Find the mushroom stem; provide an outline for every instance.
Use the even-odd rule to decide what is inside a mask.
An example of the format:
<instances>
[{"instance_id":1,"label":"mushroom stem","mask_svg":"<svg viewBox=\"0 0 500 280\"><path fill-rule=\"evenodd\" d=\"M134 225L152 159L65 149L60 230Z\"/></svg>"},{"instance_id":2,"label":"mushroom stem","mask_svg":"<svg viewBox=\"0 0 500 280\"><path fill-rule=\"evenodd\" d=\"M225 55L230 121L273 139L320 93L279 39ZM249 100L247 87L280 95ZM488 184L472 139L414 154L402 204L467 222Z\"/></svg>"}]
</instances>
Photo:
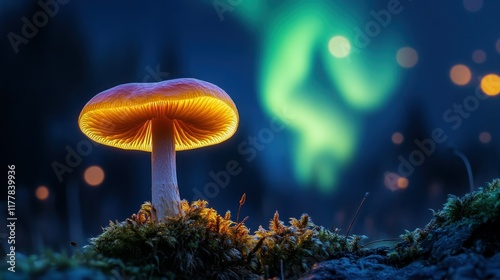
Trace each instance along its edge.
<instances>
[{"instance_id":1,"label":"mushroom stem","mask_svg":"<svg viewBox=\"0 0 500 280\"><path fill-rule=\"evenodd\" d=\"M175 145L173 121L168 119L152 119L151 129L152 139L152 151L151 155L152 169L152 204L156 210L156 217L158 221L167 216L175 216L179 214L180 197L177 182L176 172Z\"/></svg>"}]
</instances>

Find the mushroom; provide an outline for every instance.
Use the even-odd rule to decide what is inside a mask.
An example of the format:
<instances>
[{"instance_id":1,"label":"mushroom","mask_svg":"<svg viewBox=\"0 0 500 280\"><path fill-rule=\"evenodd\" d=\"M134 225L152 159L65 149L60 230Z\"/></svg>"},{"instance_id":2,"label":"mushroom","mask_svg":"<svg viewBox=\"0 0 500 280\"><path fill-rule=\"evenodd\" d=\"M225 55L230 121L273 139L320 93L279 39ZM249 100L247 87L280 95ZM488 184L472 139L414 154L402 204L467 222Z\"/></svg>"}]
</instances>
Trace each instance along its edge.
<instances>
[{"instance_id":1,"label":"mushroom","mask_svg":"<svg viewBox=\"0 0 500 280\"><path fill-rule=\"evenodd\" d=\"M224 90L208 82L190 78L182 78L153 83L129 83L116 86L98 94L89 101L82 110L78 119L80 130L91 139L102 144L128 150L138 150L151 152L152 178L152 204L156 211L156 219L160 220L166 216L176 216L182 211L179 209L180 199L177 182L175 156L176 151L187 150L216 144L224 141L232 136L237 129L239 118L238 112L234 103Z\"/></svg>"}]
</instances>

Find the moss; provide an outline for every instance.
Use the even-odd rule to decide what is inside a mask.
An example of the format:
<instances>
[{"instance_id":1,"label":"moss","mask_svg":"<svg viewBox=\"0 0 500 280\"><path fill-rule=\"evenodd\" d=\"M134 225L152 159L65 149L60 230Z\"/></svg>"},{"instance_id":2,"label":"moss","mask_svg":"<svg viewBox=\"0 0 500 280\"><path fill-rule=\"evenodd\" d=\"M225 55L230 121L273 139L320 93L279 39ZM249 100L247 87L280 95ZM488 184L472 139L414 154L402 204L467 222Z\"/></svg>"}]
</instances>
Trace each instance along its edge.
<instances>
[{"instance_id":1,"label":"moss","mask_svg":"<svg viewBox=\"0 0 500 280\"><path fill-rule=\"evenodd\" d=\"M467 194L461 198L453 195L450 195L442 210L435 213L436 219L436 225L441 226L445 226L452 223L467 224L471 226L491 222L497 222L500 218L500 179L497 179L492 182L487 184L476 191Z\"/></svg>"},{"instance_id":2,"label":"moss","mask_svg":"<svg viewBox=\"0 0 500 280\"><path fill-rule=\"evenodd\" d=\"M405 230L404 234L400 235L400 237L403 241L395 246L387 255L389 259L389 263L400 267L404 266L413 261L421 257L423 253L423 249L420 243L429 236L429 231L424 229L418 228L412 231Z\"/></svg>"},{"instance_id":3,"label":"moss","mask_svg":"<svg viewBox=\"0 0 500 280\"><path fill-rule=\"evenodd\" d=\"M481 230L484 228L496 228L500 223L500 179L496 179L475 191L468 193L462 197L450 195L440 211L434 211L433 219L422 229L418 228L413 231L407 231L400 236L403 241L395 246L395 247L388 255L391 263L401 266L418 259L423 259L432 253L436 254L437 243L460 242L462 246L470 243L474 243L473 240L480 240L482 245L483 242L495 244L495 235L491 238L486 238L483 233L488 231ZM453 232L460 232L463 236L456 236L457 240L448 239ZM445 246L439 244L440 248Z\"/></svg>"},{"instance_id":4,"label":"moss","mask_svg":"<svg viewBox=\"0 0 500 280\"><path fill-rule=\"evenodd\" d=\"M39 256L32 256L19 263L19 279L35 278L58 275L59 279L72 278L79 276L98 279L259 279L285 276L286 280L301 277L318 262L346 257L354 260L375 254L380 255L385 263L401 268L415 260L436 260L459 248L471 249L488 257L498 251L498 230L493 232L484 228L500 228L500 180L497 179L474 192L467 194L463 197L451 196L424 228L406 232L400 236L403 241L392 248L383 247L376 250L365 249L361 243L364 237L353 235L347 237L340 234L338 229L330 230L314 224L308 215L304 214L298 219L292 217L286 225L276 212L270 221L267 229L261 227L252 234L244 224L246 218L239 222L232 221L230 211L221 216L214 209L207 207L207 201L181 202L182 215L159 222L155 220L154 209L150 203L144 203L139 212L122 222L112 222L79 253L69 257L65 254L46 252ZM240 208L244 201L242 197Z\"/></svg>"},{"instance_id":5,"label":"moss","mask_svg":"<svg viewBox=\"0 0 500 280\"><path fill-rule=\"evenodd\" d=\"M213 208L207 208L207 201L197 201L190 204L184 201L180 204L184 215L177 217L172 217L164 222L155 222L151 213L150 203L145 203L140 211L124 222L111 222L101 235L91 240L91 244L86 247L86 253L111 264L113 260L117 265L112 265L111 270L118 270L123 275L146 277L160 277L182 279L237 279L279 276L283 272L286 276L299 275L305 272L315 263L336 257L344 252L353 252L361 250L360 237L351 237L347 239L336 230L332 232L322 227L314 225L308 215L304 214L299 220L292 218L288 227L280 220L277 212L270 223L269 229L259 228L254 235L250 234L243 221L238 223L232 221L229 211L222 218Z\"/></svg>"},{"instance_id":6,"label":"moss","mask_svg":"<svg viewBox=\"0 0 500 280\"><path fill-rule=\"evenodd\" d=\"M279 216L277 211L270 222L268 231L261 227L256 231L255 235L259 240L254 248L259 265L259 274L269 277L277 276L282 274L287 278L300 275L310 269L313 264L338 257L344 254L361 251L360 241L364 238L357 236L352 236L348 239L344 236L340 235L338 229L333 231L328 230L323 227L315 225L307 214L303 214L299 220L291 218L288 226L279 220Z\"/></svg>"},{"instance_id":7,"label":"moss","mask_svg":"<svg viewBox=\"0 0 500 280\"><path fill-rule=\"evenodd\" d=\"M58 253L50 250L46 250L38 255L32 255L28 257L18 254L16 264L15 273L9 272L5 267L1 267L3 273L0 273L0 279L64 279L110 279L109 275L103 271L102 267L109 267L109 264L92 259L88 259L81 253L71 256L66 253Z\"/></svg>"},{"instance_id":8,"label":"moss","mask_svg":"<svg viewBox=\"0 0 500 280\"><path fill-rule=\"evenodd\" d=\"M142 277L161 277L181 279L208 279L212 278L223 279L233 279L253 276L256 265L255 257L250 254L254 243L254 239L244 224L231 221L229 212L223 217L217 214L216 210L206 207L206 201L197 201L190 204L184 201L180 204L184 214L177 217L171 217L165 222L156 222L152 219L149 211L144 209L150 208L150 204L146 203L138 214L122 223L111 222L101 235L91 240L91 244L86 248L89 254L105 258L122 260L129 267L146 268L145 271L123 271L126 275L135 276L140 272ZM113 269L123 270L119 266Z\"/></svg>"}]
</instances>

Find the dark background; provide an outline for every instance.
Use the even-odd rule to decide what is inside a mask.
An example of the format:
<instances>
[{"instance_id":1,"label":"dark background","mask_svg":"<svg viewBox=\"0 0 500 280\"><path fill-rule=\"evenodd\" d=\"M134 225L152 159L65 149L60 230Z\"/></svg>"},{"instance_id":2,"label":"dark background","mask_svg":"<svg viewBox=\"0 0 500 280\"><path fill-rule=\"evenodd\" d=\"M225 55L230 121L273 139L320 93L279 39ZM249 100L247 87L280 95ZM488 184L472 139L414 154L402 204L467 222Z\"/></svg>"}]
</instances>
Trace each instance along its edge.
<instances>
[{"instance_id":1,"label":"dark background","mask_svg":"<svg viewBox=\"0 0 500 280\"><path fill-rule=\"evenodd\" d=\"M345 232L365 192L370 194L353 228L352 233L368 235L369 240L396 237L406 229L421 227L432 217L429 208L439 209L449 193L461 195L470 190L464 162L452 152L455 148L469 158L476 188L500 175L499 97L479 101L455 130L443 115L455 105L474 98L481 75L500 72L500 2L486 0L478 11L468 11L469 1L401 1L403 10L374 36L369 45L351 54L361 76L349 85L363 87L367 94L385 94L383 101L370 107L357 107L342 98L343 90L328 71L322 53L328 50L328 38L338 33L352 40L355 36L354 27L364 28L374 17L369 13L387 9L388 1L373 1L369 4L347 1L260 1L149 1L145 4L134 1L8 1L0 3L1 48L0 85L4 118L2 158L6 175L7 164L16 166L16 246L18 253L32 253L43 249L70 250L69 241L84 245L112 220L123 220L138 210L143 202L150 200L150 154L93 144L79 129L77 120L81 109L97 93L122 83L193 77L219 85L232 97L239 111L240 123L237 133L230 139L216 146L177 153L177 170L181 199L196 199L193 189L203 191L206 184L214 181L208 174L223 171L228 161L236 160L243 171L236 176L231 176L228 185L207 197L209 204L222 214L229 209L235 218L241 194L248 194L240 216L249 216L247 224L253 232L259 225L266 226L276 210L283 221L308 212L315 223L329 228L338 227ZM431 138L434 128L442 129L447 138L408 176L409 187L394 191L387 189L394 181L383 179L387 172L398 173L399 156L405 158L418 149L414 141ZM301 93L290 94L292 120L287 120L269 100L287 92L268 90L262 83L268 79L266 68L283 55L277 77L294 84L297 77L289 74L302 71ZM396 52L403 46L410 46L418 52L418 64L408 69L396 66ZM472 79L466 86L456 86L449 78L451 66L461 63L471 68ZM92 187L83 181L84 170L93 165L101 166L106 177L100 186ZM54 162L67 165L68 150L85 151L70 169L59 181L53 169ZM380 90L382 80L377 78L386 64L397 70L389 76L392 85ZM301 30L309 21L299 21L302 15L309 16L322 31L316 36L313 29ZM297 36L296 45L272 45L284 35ZM332 75L341 80L358 73L345 66ZM486 59L482 64L472 61L472 52L478 49L486 52ZM42 185L50 190L46 200L38 200L34 191ZM250 137L257 137L260 144L253 147L255 158L237 147L251 148ZM391 142L391 136L396 130L404 134L404 142L398 146ZM353 150L343 157L344 150L332 152L336 143L345 143ZM325 115L324 123L312 122L308 112ZM283 130L269 134L270 122L285 125ZM491 136L490 143L480 143L478 135L486 130ZM304 56L308 40L317 40L311 54ZM41 25L23 34L27 21ZM346 125L351 134L336 133L338 125ZM1 227L2 243L6 247L7 227ZM2 192L1 208L6 210L6 186ZM13 34L23 37L22 43L12 43ZM328 115L333 112L340 112L334 122ZM6 211L1 210L0 219L6 222ZM308 57L304 64L298 63L301 57ZM50 3L46 11L40 3Z\"/></svg>"}]
</instances>

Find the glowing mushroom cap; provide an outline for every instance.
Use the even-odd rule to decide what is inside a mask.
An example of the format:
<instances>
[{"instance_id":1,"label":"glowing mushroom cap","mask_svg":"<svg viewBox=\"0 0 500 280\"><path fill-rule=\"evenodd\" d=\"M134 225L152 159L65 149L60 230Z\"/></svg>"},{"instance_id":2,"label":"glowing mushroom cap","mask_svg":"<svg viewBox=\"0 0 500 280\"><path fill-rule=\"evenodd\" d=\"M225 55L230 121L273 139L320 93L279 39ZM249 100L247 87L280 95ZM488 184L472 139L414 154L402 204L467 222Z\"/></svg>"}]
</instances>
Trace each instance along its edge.
<instances>
[{"instance_id":1,"label":"glowing mushroom cap","mask_svg":"<svg viewBox=\"0 0 500 280\"><path fill-rule=\"evenodd\" d=\"M152 151L151 123L153 118L164 119L169 119L173 121L175 144L175 151L186 150L217 144L231 137L237 129L239 117L235 104L224 90L208 82L190 78L182 78L153 83L131 83L120 85L99 93L88 102L82 110L79 117L79 126L83 133L93 140L99 143L124 149L148 151Z\"/></svg>"}]
</instances>

